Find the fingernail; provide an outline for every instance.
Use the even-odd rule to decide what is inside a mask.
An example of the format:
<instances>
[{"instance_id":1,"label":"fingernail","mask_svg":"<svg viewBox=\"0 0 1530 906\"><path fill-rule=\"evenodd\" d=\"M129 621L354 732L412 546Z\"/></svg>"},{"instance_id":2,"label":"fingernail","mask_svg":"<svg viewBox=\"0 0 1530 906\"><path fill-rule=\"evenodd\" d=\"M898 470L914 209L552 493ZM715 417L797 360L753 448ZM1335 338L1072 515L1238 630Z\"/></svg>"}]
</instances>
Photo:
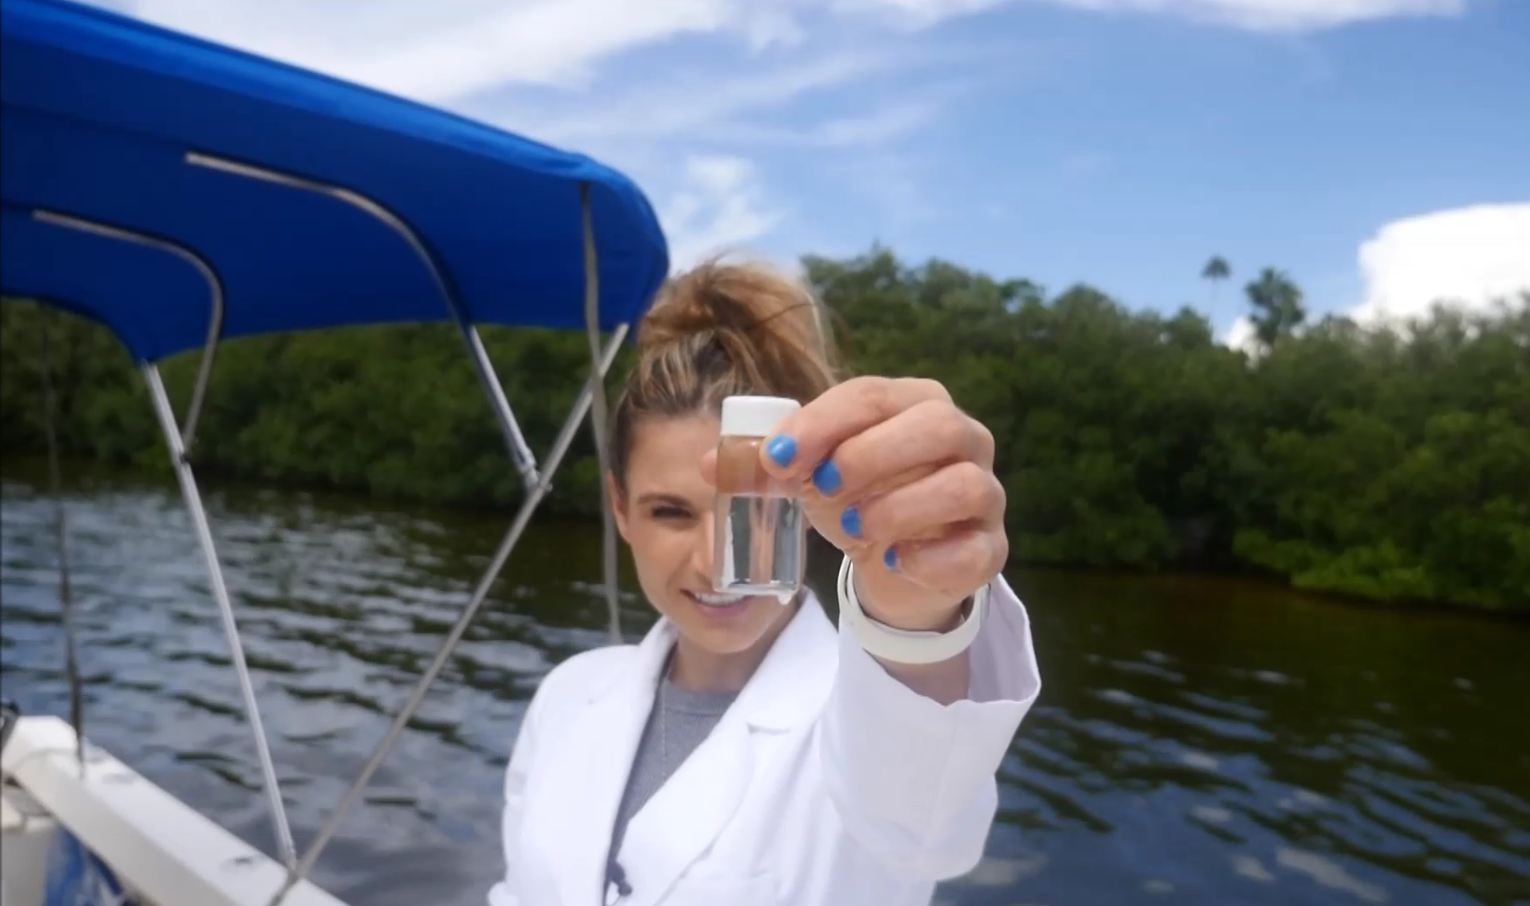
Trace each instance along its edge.
<instances>
[{"instance_id":1,"label":"fingernail","mask_svg":"<svg viewBox=\"0 0 1530 906\"><path fill-rule=\"evenodd\" d=\"M893 570L897 569L897 564L898 560L896 548L889 546L886 550L883 557L884 563L889 570Z\"/></svg>"},{"instance_id":2,"label":"fingernail","mask_svg":"<svg viewBox=\"0 0 1530 906\"><path fill-rule=\"evenodd\" d=\"M790 464L796 454L796 443L789 435L779 434L770 438L766 445L766 452L778 465L785 466Z\"/></svg>"},{"instance_id":3,"label":"fingernail","mask_svg":"<svg viewBox=\"0 0 1530 906\"><path fill-rule=\"evenodd\" d=\"M831 458L819 464L812 473L812 479L814 484L821 493L832 494L838 491L842 485L842 476Z\"/></svg>"},{"instance_id":4,"label":"fingernail","mask_svg":"<svg viewBox=\"0 0 1530 906\"><path fill-rule=\"evenodd\" d=\"M851 506L843 510L841 516L841 524L844 531L852 537L860 537L862 530L860 514L856 506Z\"/></svg>"}]
</instances>

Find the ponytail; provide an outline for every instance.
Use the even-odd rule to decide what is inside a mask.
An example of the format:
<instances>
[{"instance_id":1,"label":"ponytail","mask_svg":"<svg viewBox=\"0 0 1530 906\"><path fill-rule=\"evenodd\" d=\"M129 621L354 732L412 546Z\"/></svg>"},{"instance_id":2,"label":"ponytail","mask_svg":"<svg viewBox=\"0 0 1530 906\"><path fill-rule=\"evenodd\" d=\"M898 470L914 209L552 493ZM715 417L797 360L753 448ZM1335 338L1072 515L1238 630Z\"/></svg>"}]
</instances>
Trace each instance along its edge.
<instances>
[{"instance_id":1,"label":"ponytail","mask_svg":"<svg viewBox=\"0 0 1530 906\"><path fill-rule=\"evenodd\" d=\"M635 423L642 418L718 414L724 397L741 394L783 396L806 404L836 383L841 376L822 307L802 285L760 264L723 264L714 259L668 281L638 327L638 356L613 413L611 466L619 486L623 487Z\"/></svg>"}]
</instances>

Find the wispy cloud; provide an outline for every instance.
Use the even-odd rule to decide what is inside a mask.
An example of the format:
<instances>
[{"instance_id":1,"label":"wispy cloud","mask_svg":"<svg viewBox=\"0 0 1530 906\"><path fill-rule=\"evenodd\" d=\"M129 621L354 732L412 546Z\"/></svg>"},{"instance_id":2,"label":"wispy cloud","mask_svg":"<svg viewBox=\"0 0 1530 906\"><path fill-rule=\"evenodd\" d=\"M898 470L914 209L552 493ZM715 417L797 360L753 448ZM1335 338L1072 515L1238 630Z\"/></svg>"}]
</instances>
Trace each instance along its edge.
<instances>
[{"instance_id":1,"label":"wispy cloud","mask_svg":"<svg viewBox=\"0 0 1530 906\"><path fill-rule=\"evenodd\" d=\"M627 0L465 0L427 4L409 0L377 0L359 17L332 4L285 0L95 0L149 21L436 105L553 143L593 153L631 172L653 190L678 263L718 250L759 240L783 222L784 208L770 200L760 156L764 148L870 148L888 146L931 125L958 89L947 83L888 94L889 79L910 80L930 56L837 22L852 11L827 12L816 0L645 0L640 9ZM893 180L872 185L894 217L907 217L916 204ZM868 105L863 89L874 79L881 88ZM626 55L647 50L641 66L633 69Z\"/></svg>"},{"instance_id":2,"label":"wispy cloud","mask_svg":"<svg viewBox=\"0 0 1530 906\"><path fill-rule=\"evenodd\" d=\"M755 164L746 158L724 155L691 155L684 160L681 188L660 207L670 241L672 262L677 269L690 266L708 256L755 241L770 231L784 217L784 212L768 202L761 176Z\"/></svg>"},{"instance_id":3,"label":"wispy cloud","mask_svg":"<svg viewBox=\"0 0 1530 906\"><path fill-rule=\"evenodd\" d=\"M1285 32L1314 30L1385 18L1428 16L1454 16L1464 12L1468 0L1027 0L1103 12L1130 12L1173 15L1204 22L1251 30ZM835 0L835 6L846 13L879 14L910 27L926 27L955 16L968 15L1018 0Z\"/></svg>"},{"instance_id":4,"label":"wispy cloud","mask_svg":"<svg viewBox=\"0 0 1530 906\"><path fill-rule=\"evenodd\" d=\"M783 125L744 121L721 124L711 131L714 138L739 145L838 148L885 144L918 132L933 123L945 108L941 100L927 93L921 96L901 99L881 105L865 113L828 118L803 124Z\"/></svg>"},{"instance_id":5,"label":"wispy cloud","mask_svg":"<svg viewBox=\"0 0 1530 906\"><path fill-rule=\"evenodd\" d=\"M849 190L863 197L873 206L881 221L889 228L898 229L935 217L940 212L925 187L929 185L928 161L915 154L893 150L864 153L844 163L842 175Z\"/></svg>"},{"instance_id":6,"label":"wispy cloud","mask_svg":"<svg viewBox=\"0 0 1530 906\"><path fill-rule=\"evenodd\" d=\"M811 156L815 173L861 199L890 230L934 216L932 181L942 162L922 158L918 137L943 126L965 92L1015 78L1018 70L1056 69L1045 43L996 28L991 46L975 50L970 35L959 48L927 30L955 18L1026 6L1072 7L1084 14L1161 15L1256 31L1301 32L1390 17L1458 15L1469 0L641 0L370 0L363 16L348 4L287 0L90 0L166 26L461 112L548 142L592 153L631 173L653 192L679 262L692 260L720 247L758 241L790 226L794 235L809 227L791 222L781 199L794 187L787 168ZM1097 176L1116 164L1086 147L1060 165L1062 178ZM991 53L1002 44L1002 56L975 62L972 53ZM1002 216L1000 202L984 208L988 217Z\"/></svg>"},{"instance_id":7,"label":"wispy cloud","mask_svg":"<svg viewBox=\"0 0 1530 906\"><path fill-rule=\"evenodd\" d=\"M921 28L949 19L1021 2L1071 6L1086 11L1161 14L1255 30L1303 31L1391 17L1460 15L1469 0L831 0L644 0L640 6L628 0L455 0L449 3L424 3L417 0L371 0L364 15L356 15L349 5L290 0L92 0L137 17L409 97L441 104L507 85L583 86L597 78L602 63L631 51L688 37L724 36L755 52L805 44L821 32L865 35L868 26L887 25Z\"/></svg>"},{"instance_id":8,"label":"wispy cloud","mask_svg":"<svg viewBox=\"0 0 1530 906\"><path fill-rule=\"evenodd\" d=\"M137 17L401 95L432 102L449 101L504 84L578 84L588 81L603 58L684 35L732 32L760 44L770 17L745 14L730 0L644 0L640 15L627 0L456 0L450 3L421 3L416 0L372 0L363 16L344 5L287 0L239 0L211 3L200 0L120 0L116 4Z\"/></svg>"},{"instance_id":9,"label":"wispy cloud","mask_svg":"<svg viewBox=\"0 0 1530 906\"><path fill-rule=\"evenodd\" d=\"M1092 9L1112 9L1181 15L1190 19L1258 31L1290 32L1315 30L1390 18L1455 16L1465 12L1468 0L1048 0Z\"/></svg>"},{"instance_id":10,"label":"wispy cloud","mask_svg":"<svg viewBox=\"0 0 1530 906\"><path fill-rule=\"evenodd\" d=\"M840 14L867 15L881 18L884 22L916 28L932 25L944 19L970 14L1001 5L1012 0L831 0L830 7Z\"/></svg>"},{"instance_id":11,"label":"wispy cloud","mask_svg":"<svg viewBox=\"0 0 1530 906\"><path fill-rule=\"evenodd\" d=\"M714 137L707 131L713 127L735 128L742 117L781 110L785 104L888 68L892 61L884 55L847 52L779 66L773 66L740 75L720 75L715 72L688 70L622 90L604 99L586 98L577 114L542 113L535 124L538 134L554 142L578 143L590 140L655 140L681 137L704 141ZM479 108L479 114L502 119L516 115L509 109L523 102L513 96L506 101L489 103Z\"/></svg>"}]
</instances>

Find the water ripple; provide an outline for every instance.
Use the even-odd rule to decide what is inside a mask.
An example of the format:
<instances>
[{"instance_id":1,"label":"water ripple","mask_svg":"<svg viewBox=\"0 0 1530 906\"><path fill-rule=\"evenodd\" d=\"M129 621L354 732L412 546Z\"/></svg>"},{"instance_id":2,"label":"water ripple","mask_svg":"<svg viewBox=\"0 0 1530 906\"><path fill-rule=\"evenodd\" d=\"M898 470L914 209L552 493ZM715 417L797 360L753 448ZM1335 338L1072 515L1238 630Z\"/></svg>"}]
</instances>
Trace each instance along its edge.
<instances>
[{"instance_id":1,"label":"water ripple","mask_svg":"<svg viewBox=\"0 0 1530 906\"><path fill-rule=\"evenodd\" d=\"M1530 902L1530 771L1521 706L1526 626L1328 605L1264 593L1234 604L1225 585L1022 573L1015 577L1030 610L1048 686L999 771L999 811L984 860L966 877L942 885L936 901L957 906L1033 903L1506 906ZM223 489L206 500L297 838L311 837L364 762L460 612L501 537L508 517L403 512L310 494ZM606 639L598 527L541 525L531 532L315 876L356 906L478 905L500 867L498 824L503 767L530 694L553 665ZM254 844L272 850L252 742L203 564L174 487L97 479L66 494L91 737ZM4 481L0 565L4 694L33 712L67 713L50 504L29 474ZM624 626L635 639L654 619L628 575L621 599ZM814 564L817 587L830 587L834 562Z\"/></svg>"}]
</instances>

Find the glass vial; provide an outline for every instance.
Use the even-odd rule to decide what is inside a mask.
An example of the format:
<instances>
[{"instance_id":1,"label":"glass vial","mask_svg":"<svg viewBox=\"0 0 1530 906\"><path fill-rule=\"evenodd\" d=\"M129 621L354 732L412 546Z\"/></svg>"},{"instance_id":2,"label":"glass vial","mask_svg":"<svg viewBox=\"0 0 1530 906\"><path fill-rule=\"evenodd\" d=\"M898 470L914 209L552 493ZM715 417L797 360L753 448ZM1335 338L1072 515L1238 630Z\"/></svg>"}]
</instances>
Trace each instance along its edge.
<instances>
[{"instance_id":1,"label":"glass vial","mask_svg":"<svg viewBox=\"0 0 1530 906\"><path fill-rule=\"evenodd\" d=\"M761 465L762 445L782 420L801 407L794 399L762 396L730 396L722 403L721 434L717 453L714 525L714 589L721 593L776 596L783 604L790 602L802 586L806 544L805 524L799 487L773 480Z\"/></svg>"}]
</instances>

